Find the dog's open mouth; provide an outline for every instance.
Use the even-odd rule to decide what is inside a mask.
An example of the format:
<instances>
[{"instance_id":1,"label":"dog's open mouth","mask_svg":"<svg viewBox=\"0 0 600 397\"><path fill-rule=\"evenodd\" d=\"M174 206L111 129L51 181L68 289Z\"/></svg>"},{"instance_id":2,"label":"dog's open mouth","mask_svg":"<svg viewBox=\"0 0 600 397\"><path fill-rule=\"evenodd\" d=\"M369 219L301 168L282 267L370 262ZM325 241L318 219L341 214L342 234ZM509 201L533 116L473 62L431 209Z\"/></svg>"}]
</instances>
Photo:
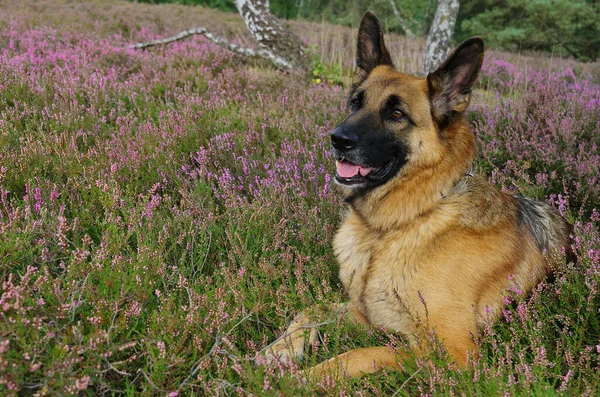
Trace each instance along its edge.
<instances>
[{"instance_id":1,"label":"dog's open mouth","mask_svg":"<svg viewBox=\"0 0 600 397\"><path fill-rule=\"evenodd\" d=\"M394 162L392 159L379 166L371 167L362 166L349 161L343 157L342 157L336 161L336 181L341 184L350 185L362 184L368 181L377 181L385 177L389 173L393 166Z\"/></svg>"}]
</instances>

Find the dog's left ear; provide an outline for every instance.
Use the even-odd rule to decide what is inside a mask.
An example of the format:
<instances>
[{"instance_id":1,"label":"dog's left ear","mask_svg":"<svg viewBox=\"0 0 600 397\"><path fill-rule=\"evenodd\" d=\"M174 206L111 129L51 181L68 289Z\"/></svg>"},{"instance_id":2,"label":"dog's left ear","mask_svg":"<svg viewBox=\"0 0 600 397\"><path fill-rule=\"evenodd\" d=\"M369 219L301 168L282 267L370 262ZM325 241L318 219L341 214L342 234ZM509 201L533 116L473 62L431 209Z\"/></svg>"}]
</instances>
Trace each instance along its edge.
<instances>
[{"instance_id":1,"label":"dog's left ear","mask_svg":"<svg viewBox=\"0 0 600 397\"><path fill-rule=\"evenodd\" d=\"M393 67L391 57L384 43L384 36L379 21L373 12L367 11L363 17L359 29L357 43L356 65L357 67L357 78L359 81L364 80L373 69L380 65L388 65Z\"/></svg>"},{"instance_id":2,"label":"dog's left ear","mask_svg":"<svg viewBox=\"0 0 600 397\"><path fill-rule=\"evenodd\" d=\"M472 88L480 71L482 65L484 53L484 44L482 39L478 37L473 37L463 42L453 51L449 57L438 69L427 76L429 86L433 117L440 125L455 113L465 112L469 104Z\"/></svg>"}]
</instances>

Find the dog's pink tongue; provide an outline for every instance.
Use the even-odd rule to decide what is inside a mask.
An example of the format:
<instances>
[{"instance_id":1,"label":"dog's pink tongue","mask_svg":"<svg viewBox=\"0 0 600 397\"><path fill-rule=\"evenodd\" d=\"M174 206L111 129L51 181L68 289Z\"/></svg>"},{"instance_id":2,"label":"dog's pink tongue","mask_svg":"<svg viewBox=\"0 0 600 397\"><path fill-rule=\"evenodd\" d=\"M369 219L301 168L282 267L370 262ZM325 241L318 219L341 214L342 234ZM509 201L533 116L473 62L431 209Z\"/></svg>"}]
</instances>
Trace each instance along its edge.
<instances>
[{"instance_id":1,"label":"dog's pink tongue","mask_svg":"<svg viewBox=\"0 0 600 397\"><path fill-rule=\"evenodd\" d=\"M338 175L344 178L350 178L356 176L358 173L362 176L366 176L372 169L372 167L359 167L361 166L345 161L341 162L336 160L336 166Z\"/></svg>"},{"instance_id":2,"label":"dog's pink tongue","mask_svg":"<svg viewBox=\"0 0 600 397\"><path fill-rule=\"evenodd\" d=\"M359 172L361 176L365 176L370 173L373 168L374 167L369 167L365 168L363 167L359 167Z\"/></svg>"}]
</instances>

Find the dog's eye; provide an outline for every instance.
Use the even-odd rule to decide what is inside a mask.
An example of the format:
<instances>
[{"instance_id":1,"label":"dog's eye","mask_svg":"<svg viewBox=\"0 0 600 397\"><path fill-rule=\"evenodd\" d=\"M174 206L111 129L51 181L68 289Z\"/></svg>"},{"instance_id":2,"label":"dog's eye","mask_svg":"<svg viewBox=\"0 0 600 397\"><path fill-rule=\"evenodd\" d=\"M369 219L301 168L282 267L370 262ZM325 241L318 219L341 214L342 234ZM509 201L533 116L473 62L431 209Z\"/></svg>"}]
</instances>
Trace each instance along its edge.
<instances>
[{"instance_id":1,"label":"dog's eye","mask_svg":"<svg viewBox=\"0 0 600 397\"><path fill-rule=\"evenodd\" d=\"M351 110L354 111L358 110L360 107L360 100L357 98L353 98L350 103Z\"/></svg>"},{"instance_id":2,"label":"dog's eye","mask_svg":"<svg viewBox=\"0 0 600 397\"><path fill-rule=\"evenodd\" d=\"M395 120L400 120L404 118L405 118L405 114L399 109L394 109L391 114L392 118Z\"/></svg>"}]
</instances>

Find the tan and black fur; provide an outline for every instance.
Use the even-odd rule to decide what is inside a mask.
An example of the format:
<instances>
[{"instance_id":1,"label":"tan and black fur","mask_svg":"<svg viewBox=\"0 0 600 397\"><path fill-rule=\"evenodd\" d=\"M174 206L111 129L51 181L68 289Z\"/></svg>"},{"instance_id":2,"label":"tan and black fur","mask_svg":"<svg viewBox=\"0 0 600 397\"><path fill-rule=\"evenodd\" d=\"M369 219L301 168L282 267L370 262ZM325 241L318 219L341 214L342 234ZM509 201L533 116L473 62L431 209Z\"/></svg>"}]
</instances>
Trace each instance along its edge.
<instances>
[{"instance_id":1,"label":"tan and black fur","mask_svg":"<svg viewBox=\"0 0 600 397\"><path fill-rule=\"evenodd\" d=\"M550 273L552 260L568 247L568 226L555 209L543 203L499 191L482 177L469 175L476 149L475 139L465 116L471 91L481 67L484 49L481 38L471 38L460 45L442 66L426 77L414 77L396 71L384 43L381 28L374 14L366 13L359 29L357 55L357 77L349 98L350 114L332 133L332 151L338 166L336 181L349 209L333 243L334 251L340 266L339 278L350 299L345 311L350 320L404 334L418 353L422 353L424 332L433 329L451 357L460 366L466 366L468 354L477 353L473 339L484 322L498 317L509 288L526 294ZM317 379L336 373L359 376L382 367L397 368L402 355L388 347L372 347L346 352L310 369L309 377ZM313 318L307 312L299 315L280 339L266 350L266 358L284 360L302 357L306 329L310 330L308 339L314 339Z\"/></svg>"}]
</instances>

